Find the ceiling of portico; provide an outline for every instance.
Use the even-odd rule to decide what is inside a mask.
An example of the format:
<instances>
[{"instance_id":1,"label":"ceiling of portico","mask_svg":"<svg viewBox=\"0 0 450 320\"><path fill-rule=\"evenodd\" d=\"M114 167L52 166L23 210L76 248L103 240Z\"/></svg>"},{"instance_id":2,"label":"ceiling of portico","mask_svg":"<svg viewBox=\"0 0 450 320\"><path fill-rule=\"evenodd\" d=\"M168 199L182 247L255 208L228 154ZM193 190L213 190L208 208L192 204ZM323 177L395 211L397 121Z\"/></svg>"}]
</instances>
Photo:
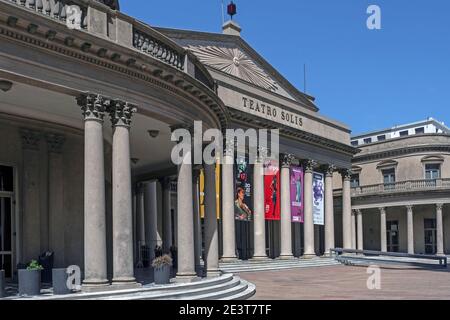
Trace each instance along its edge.
<instances>
[{"instance_id":1,"label":"ceiling of portico","mask_svg":"<svg viewBox=\"0 0 450 320\"><path fill-rule=\"evenodd\" d=\"M29 119L39 120L49 124L50 128L57 124L56 130L67 130L81 134L84 127L84 122L80 108L77 104L74 96L69 94L57 92L26 84L14 82L12 89L7 92L0 91L0 113L8 114ZM171 167L170 156L173 144L170 140L171 132L168 124L141 114L139 112L134 115L130 135L130 146L131 158L136 160L132 165L133 173L140 174L147 173L148 171L164 169ZM111 123L109 117L105 117L104 132L105 140L112 144L112 132ZM150 137L149 130L155 130L160 132L156 138Z\"/></svg>"}]
</instances>

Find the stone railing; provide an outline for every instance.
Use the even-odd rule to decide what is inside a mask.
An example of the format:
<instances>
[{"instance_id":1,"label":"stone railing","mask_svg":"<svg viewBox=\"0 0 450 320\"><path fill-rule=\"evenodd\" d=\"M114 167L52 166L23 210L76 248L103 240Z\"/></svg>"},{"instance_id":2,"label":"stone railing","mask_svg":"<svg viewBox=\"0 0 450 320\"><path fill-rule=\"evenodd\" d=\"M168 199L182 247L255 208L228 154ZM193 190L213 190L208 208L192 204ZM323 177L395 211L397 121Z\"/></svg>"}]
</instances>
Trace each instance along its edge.
<instances>
[{"instance_id":1,"label":"stone railing","mask_svg":"<svg viewBox=\"0 0 450 320\"><path fill-rule=\"evenodd\" d=\"M184 70L185 59L185 55L184 51L177 47L172 45L166 41L163 41L160 36L157 32L150 28L146 28L147 30L143 31L144 27L139 28L136 24L133 28L133 46L144 53L149 55L170 65L177 68L177 69Z\"/></svg>"},{"instance_id":2,"label":"stone railing","mask_svg":"<svg viewBox=\"0 0 450 320\"><path fill-rule=\"evenodd\" d=\"M362 196L374 194L379 194L403 192L416 191L441 190L439 189L450 189L450 179L424 179L422 180L411 180L399 182L392 183L371 185L363 186L352 188L352 196Z\"/></svg>"},{"instance_id":3,"label":"stone railing","mask_svg":"<svg viewBox=\"0 0 450 320\"><path fill-rule=\"evenodd\" d=\"M80 8L82 16L81 17L81 26L83 29L87 29L87 23L88 25L87 16L87 6L80 1L72 0L8 0L8 1L24 7L35 11L40 14L45 15L53 19L65 22L68 17L67 9L69 5L70 6L76 5Z\"/></svg>"}]
</instances>

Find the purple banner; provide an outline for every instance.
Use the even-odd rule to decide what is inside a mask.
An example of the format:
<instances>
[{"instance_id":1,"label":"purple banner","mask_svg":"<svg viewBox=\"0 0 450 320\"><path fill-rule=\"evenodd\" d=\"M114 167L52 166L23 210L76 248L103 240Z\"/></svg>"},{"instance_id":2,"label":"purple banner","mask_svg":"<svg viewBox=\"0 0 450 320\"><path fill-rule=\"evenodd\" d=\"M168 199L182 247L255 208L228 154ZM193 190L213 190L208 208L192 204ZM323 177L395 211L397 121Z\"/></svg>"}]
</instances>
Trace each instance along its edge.
<instances>
[{"instance_id":1,"label":"purple banner","mask_svg":"<svg viewBox=\"0 0 450 320\"><path fill-rule=\"evenodd\" d=\"M303 168L299 167L292 167L290 171L290 186L291 204L291 208L292 222L297 223L304 223L304 200L303 202L304 196L303 188L304 182L304 175Z\"/></svg>"}]
</instances>

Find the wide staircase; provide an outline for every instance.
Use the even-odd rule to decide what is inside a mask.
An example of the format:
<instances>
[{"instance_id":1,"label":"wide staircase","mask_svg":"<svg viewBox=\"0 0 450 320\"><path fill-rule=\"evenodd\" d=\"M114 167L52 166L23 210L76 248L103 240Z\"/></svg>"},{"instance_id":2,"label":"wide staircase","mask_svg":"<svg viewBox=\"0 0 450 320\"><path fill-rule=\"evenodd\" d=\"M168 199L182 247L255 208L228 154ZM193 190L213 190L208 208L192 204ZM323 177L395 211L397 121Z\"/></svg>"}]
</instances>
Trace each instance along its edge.
<instances>
[{"instance_id":1,"label":"wide staircase","mask_svg":"<svg viewBox=\"0 0 450 320\"><path fill-rule=\"evenodd\" d=\"M51 292L37 297L32 298L36 300L244 300L253 296L256 290L254 285L231 274L223 274L222 276L190 283L175 283L165 286L147 285L137 289L122 290L92 293L83 293L60 296L51 295ZM11 297L10 300L22 299L26 299L22 297Z\"/></svg>"},{"instance_id":2,"label":"wide staircase","mask_svg":"<svg viewBox=\"0 0 450 320\"><path fill-rule=\"evenodd\" d=\"M297 258L286 260L276 259L254 260L240 261L220 263L219 267L222 272L227 273L259 272L260 271L273 271L290 269L303 268L322 267L340 265L342 264L333 258L324 258L316 257L318 258L307 259Z\"/></svg>"}]
</instances>

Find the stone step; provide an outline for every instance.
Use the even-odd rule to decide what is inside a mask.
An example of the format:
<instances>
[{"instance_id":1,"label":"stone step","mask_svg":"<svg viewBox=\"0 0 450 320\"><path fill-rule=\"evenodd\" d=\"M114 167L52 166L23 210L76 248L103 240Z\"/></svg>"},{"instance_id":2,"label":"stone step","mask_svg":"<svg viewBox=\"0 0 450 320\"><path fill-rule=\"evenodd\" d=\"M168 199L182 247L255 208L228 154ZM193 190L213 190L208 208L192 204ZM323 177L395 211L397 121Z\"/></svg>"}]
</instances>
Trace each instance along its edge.
<instances>
[{"instance_id":1,"label":"stone step","mask_svg":"<svg viewBox=\"0 0 450 320\"><path fill-rule=\"evenodd\" d=\"M220 300L246 300L250 298L255 294L256 290L256 286L253 284L252 283L241 280L241 281L246 282L247 286L247 289L244 291L234 295L219 299Z\"/></svg>"},{"instance_id":2,"label":"stone step","mask_svg":"<svg viewBox=\"0 0 450 320\"><path fill-rule=\"evenodd\" d=\"M307 268L329 266L340 265L340 262L333 259L317 259L307 260L296 259L292 260L272 260L262 261L254 262L256 261L249 262L243 261L236 263L224 263L219 266L221 270L226 273L254 272L259 271L267 271L282 270L298 268Z\"/></svg>"}]
</instances>

